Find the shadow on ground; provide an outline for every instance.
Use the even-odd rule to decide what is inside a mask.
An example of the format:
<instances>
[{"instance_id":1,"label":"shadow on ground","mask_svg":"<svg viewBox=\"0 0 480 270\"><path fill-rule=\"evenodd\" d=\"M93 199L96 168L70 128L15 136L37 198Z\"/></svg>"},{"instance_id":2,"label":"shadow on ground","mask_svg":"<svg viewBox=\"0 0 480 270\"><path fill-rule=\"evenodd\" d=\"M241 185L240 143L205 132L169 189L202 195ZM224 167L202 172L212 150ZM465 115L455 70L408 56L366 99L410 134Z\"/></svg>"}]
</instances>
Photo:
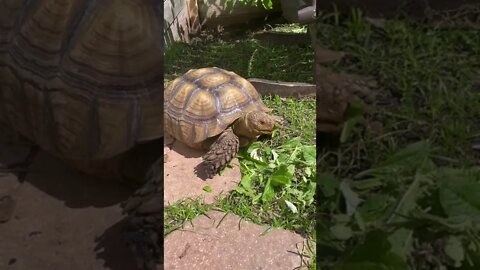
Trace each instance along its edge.
<instances>
[{"instance_id":1,"label":"shadow on ground","mask_svg":"<svg viewBox=\"0 0 480 270\"><path fill-rule=\"evenodd\" d=\"M135 260L127 246L122 230L125 223L120 204L132 194L133 189L114 181L101 180L86 176L67 166L63 162L40 150L26 168L24 180L20 181L17 177L18 173L10 173L4 169L5 173L0 173L0 197L7 196L15 202L13 212L7 221L0 224L0 238L3 242L0 246L0 269L68 269L72 270L91 269L109 269L113 270L130 269L137 270ZM27 156L29 151L20 145L0 145L0 164L5 165L17 163ZM17 168L21 172L25 168Z\"/></svg>"},{"instance_id":2,"label":"shadow on ground","mask_svg":"<svg viewBox=\"0 0 480 270\"><path fill-rule=\"evenodd\" d=\"M130 250L126 247L124 235L122 230L126 227L126 219L124 219L105 230L105 231L100 237L96 239L97 245L94 250L97 252L97 258L105 262L103 266L107 269L116 270L122 270L126 269L135 270L140 270L137 266L133 256Z\"/></svg>"}]
</instances>

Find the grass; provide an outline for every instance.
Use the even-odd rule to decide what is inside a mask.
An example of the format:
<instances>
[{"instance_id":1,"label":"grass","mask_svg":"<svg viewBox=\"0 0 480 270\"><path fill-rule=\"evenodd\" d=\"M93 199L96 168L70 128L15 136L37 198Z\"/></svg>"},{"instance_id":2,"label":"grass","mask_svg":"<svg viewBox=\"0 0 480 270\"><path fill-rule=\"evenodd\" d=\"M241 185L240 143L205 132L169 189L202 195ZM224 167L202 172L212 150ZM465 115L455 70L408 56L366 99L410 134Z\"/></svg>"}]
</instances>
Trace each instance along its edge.
<instances>
[{"instance_id":1,"label":"grass","mask_svg":"<svg viewBox=\"0 0 480 270\"><path fill-rule=\"evenodd\" d=\"M437 27L400 18L387 20L384 28L377 28L367 22L357 10L349 14L336 14L319 18L317 35L322 45L330 49L343 51L348 54L341 61L327 65L331 70L373 76L381 87L378 103L373 113L364 116L365 125L355 125L346 142L335 150L324 150L318 154L319 183L317 217L318 253L317 262L321 269L480 269L480 175L478 167L478 154L471 149L471 138L480 135L480 86L478 81L480 68L480 37L477 30L466 27ZM381 126L380 132L375 132L369 127L374 124Z\"/></svg>"},{"instance_id":2,"label":"grass","mask_svg":"<svg viewBox=\"0 0 480 270\"><path fill-rule=\"evenodd\" d=\"M282 116L287 123L275 130L271 138L263 138L246 148L241 150L238 155L242 177L241 183L235 191L220 197L214 205L204 205L198 200L190 199L165 208L165 235L180 227L184 223L212 209L218 209L236 214L255 223L297 231L313 241L315 237L315 191L316 187L315 118L315 100L311 99L300 100L275 96L263 96L266 105L274 109L273 114ZM210 36L191 44L174 44L165 52L165 82L167 83L191 69L212 66L220 67L234 72L245 78L257 78L313 83L313 48L308 48L265 45L253 39L251 32L229 40L223 40ZM314 258L313 250L307 250L306 254Z\"/></svg>"},{"instance_id":3,"label":"grass","mask_svg":"<svg viewBox=\"0 0 480 270\"><path fill-rule=\"evenodd\" d=\"M296 33L307 33L307 26L305 25L298 26L300 25L293 23L289 23L291 24L287 24L275 25L275 26L271 31L277 32Z\"/></svg>"}]
</instances>

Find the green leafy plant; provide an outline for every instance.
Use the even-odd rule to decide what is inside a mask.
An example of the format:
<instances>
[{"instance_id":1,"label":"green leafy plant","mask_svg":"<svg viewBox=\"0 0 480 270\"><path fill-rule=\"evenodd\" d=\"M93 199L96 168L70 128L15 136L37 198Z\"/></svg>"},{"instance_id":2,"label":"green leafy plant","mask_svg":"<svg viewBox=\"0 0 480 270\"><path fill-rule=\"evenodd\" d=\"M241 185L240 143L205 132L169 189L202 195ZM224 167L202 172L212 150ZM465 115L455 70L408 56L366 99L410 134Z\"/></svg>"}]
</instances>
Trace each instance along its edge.
<instances>
[{"instance_id":1,"label":"green leafy plant","mask_svg":"<svg viewBox=\"0 0 480 270\"><path fill-rule=\"evenodd\" d=\"M239 187L236 190L237 192L251 197L253 205L261 202L268 203L275 199L282 200L289 209L294 213L298 213L297 204L303 207L310 206L313 202L316 185L316 150L315 145L303 145L301 141L298 137L287 141L276 149L273 149L260 143L255 143L239 156L242 160L242 171L245 172ZM260 192L256 192L252 187L253 183L262 187Z\"/></svg>"},{"instance_id":2,"label":"green leafy plant","mask_svg":"<svg viewBox=\"0 0 480 270\"><path fill-rule=\"evenodd\" d=\"M448 269L452 267L465 267L461 269L475 269L480 266L475 260L480 253L480 167L473 167L464 169L440 168L433 164L431 148L426 140L411 144L393 153L388 158L372 168L358 174L362 178L354 182L336 179L332 174L325 174L320 177L321 201L341 200L346 205L351 205L350 209L341 207L334 210L339 213L326 223L332 224L325 235L330 234L331 238L326 244L344 254L331 266L335 269L408 269L408 265L413 269ZM355 245L347 247L336 247L335 242L352 241ZM346 181L349 185L348 192L343 191L341 183ZM393 180L395 187L390 185Z\"/></svg>"}]
</instances>

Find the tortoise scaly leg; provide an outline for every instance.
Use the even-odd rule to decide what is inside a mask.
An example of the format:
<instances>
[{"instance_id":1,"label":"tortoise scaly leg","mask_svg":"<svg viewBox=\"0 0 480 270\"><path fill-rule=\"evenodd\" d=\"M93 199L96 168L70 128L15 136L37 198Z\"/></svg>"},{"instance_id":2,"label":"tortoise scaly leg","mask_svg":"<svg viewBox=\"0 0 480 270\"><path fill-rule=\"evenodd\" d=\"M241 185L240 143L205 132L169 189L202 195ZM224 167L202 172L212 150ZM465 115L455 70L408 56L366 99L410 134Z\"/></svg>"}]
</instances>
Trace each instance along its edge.
<instances>
[{"instance_id":1,"label":"tortoise scaly leg","mask_svg":"<svg viewBox=\"0 0 480 270\"><path fill-rule=\"evenodd\" d=\"M126 201L121 204L124 214L127 214L127 225L124 229L127 245L134 254L140 269L151 270L157 269L156 265L163 265L163 253L164 249L163 242L164 219L163 210L163 165L164 157L160 156L149 169L146 175L146 183L141 187Z\"/></svg>"},{"instance_id":2,"label":"tortoise scaly leg","mask_svg":"<svg viewBox=\"0 0 480 270\"><path fill-rule=\"evenodd\" d=\"M226 167L229 162L235 157L239 149L239 139L233 132L232 128L228 128L221 134L211 146L208 152L203 156L203 160L205 165L206 173L208 178L212 178L218 171Z\"/></svg>"}]
</instances>

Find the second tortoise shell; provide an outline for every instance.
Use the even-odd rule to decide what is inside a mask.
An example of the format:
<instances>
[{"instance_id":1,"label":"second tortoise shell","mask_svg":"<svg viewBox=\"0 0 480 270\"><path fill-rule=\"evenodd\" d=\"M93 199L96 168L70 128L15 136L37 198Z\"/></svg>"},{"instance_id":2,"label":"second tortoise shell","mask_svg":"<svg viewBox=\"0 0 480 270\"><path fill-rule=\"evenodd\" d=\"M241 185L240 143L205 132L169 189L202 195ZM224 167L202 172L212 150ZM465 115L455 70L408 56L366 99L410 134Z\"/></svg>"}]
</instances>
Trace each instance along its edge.
<instances>
[{"instance_id":1,"label":"second tortoise shell","mask_svg":"<svg viewBox=\"0 0 480 270\"><path fill-rule=\"evenodd\" d=\"M259 110L267 112L272 111L263 102L259 94L250 82L233 72L215 67L192 69L169 84L165 90L164 100L165 116L165 131L176 139L194 148L201 148L200 143L211 137L219 135L236 120L248 112L255 110Z\"/></svg>"}]
</instances>

